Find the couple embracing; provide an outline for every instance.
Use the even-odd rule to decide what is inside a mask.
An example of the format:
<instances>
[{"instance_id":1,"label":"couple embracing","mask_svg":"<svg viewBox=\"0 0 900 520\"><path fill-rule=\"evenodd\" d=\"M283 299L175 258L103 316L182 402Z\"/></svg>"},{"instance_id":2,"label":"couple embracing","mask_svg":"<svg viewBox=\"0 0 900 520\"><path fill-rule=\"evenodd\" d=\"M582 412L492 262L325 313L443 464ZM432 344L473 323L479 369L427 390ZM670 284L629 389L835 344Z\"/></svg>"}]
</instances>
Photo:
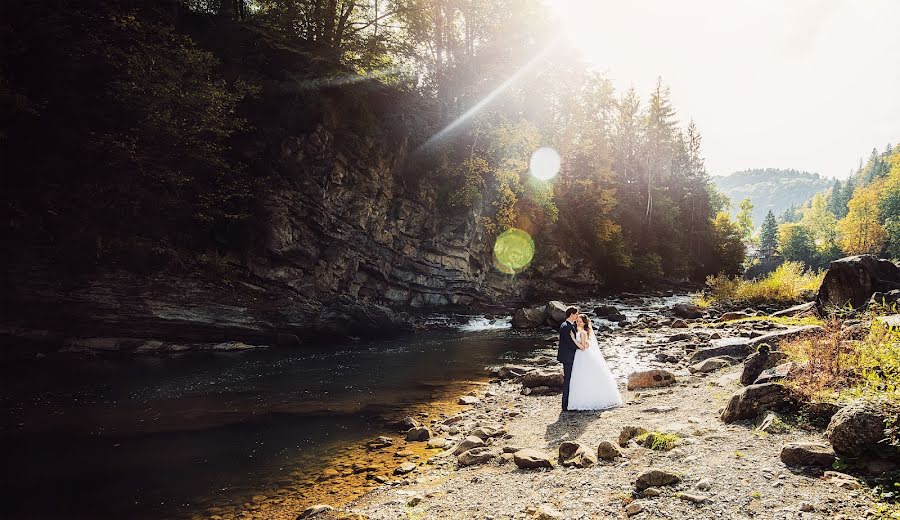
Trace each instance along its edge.
<instances>
[{"instance_id":1,"label":"couple embracing","mask_svg":"<svg viewBox=\"0 0 900 520\"><path fill-rule=\"evenodd\" d=\"M576 307L567 307L566 312L566 319L561 325L557 360L563 364L564 374L562 401L562 410L600 410L620 406L622 401L616 381L600 351L597 339L593 331L590 318L586 315L580 314Z\"/></svg>"}]
</instances>

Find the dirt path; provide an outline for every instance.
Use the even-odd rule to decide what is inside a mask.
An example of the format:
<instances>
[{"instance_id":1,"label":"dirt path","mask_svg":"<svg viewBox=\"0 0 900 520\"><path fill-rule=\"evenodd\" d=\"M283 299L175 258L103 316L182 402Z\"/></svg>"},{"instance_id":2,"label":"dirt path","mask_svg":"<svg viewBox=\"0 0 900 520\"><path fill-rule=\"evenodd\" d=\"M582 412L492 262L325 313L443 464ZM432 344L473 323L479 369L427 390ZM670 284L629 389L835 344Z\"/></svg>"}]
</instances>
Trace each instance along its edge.
<instances>
[{"instance_id":1,"label":"dirt path","mask_svg":"<svg viewBox=\"0 0 900 520\"><path fill-rule=\"evenodd\" d=\"M560 414L559 396L521 396L519 385L511 382L491 383L480 403L451 420L461 432L483 425L500 425L506 429L508 438L494 438L492 446L536 448L555 459L560 441L579 440L594 450L603 439L615 442L624 425L677 433L684 439L671 451L656 451L642 447L621 448L623 457L583 469L560 467L538 470L520 470L512 461L496 460L480 465L457 469L456 456L437 456L407 478L376 490L342 508L375 519L476 519L531 518L543 506L551 518L624 518L629 505L634 518L863 518L873 499L867 491L846 489L818 474L789 469L778 458L785 442L821 440L821 433L796 427L783 434L761 434L747 424L724 425L717 417L729 396L737 389L740 365L703 376L682 375L675 386L665 389L626 393L624 407L600 413L582 412ZM650 467L670 470L680 475L683 482L673 486L659 486L659 496L633 498L635 478ZM704 503L691 502L685 494Z\"/></svg>"}]
</instances>

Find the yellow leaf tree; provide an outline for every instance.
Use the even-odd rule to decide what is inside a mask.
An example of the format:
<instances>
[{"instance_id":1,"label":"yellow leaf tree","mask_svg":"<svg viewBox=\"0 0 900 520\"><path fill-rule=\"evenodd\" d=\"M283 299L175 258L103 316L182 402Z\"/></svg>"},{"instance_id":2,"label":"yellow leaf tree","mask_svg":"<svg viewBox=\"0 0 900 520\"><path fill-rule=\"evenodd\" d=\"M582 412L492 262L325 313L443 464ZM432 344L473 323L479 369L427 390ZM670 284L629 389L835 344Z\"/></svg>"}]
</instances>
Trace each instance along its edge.
<instances>
[{"instance_id":1,"label":"yellow leaf tree","mask_svg":"<svg viewBox=\"0 0 900 520\"><path fill-rule=\"evenodd\" d=\"M868 186L857 188L848 204L848 215L838 222L839 246L844 253L851 254L879 254L882 250L887 239L887 233L880 221L880 214L879 201L883 182L876 182Z\"/></svg>"}]
</instances>

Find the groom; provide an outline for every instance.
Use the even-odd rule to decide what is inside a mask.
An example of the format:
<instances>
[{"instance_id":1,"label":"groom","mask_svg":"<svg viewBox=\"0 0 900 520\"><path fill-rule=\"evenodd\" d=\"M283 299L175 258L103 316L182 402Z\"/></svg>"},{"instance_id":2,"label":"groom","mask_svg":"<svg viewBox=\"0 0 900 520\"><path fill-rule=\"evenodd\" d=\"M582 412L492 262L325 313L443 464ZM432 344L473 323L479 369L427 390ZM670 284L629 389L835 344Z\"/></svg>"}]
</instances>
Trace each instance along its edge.
<instances>
[{"instance_id":1,"label":"groom","mask_svg":"<svg viewBox=\"0 0 900 520\"><path fill-rule=\"evenodd\" d=\"M576 307L568 307L565 312L566 318L560 326L559 335L559 342L557 360L562 363L564 375L562 397L562 410L567 412L571 375L575 354L578 348L572 337L576 330L576 321L578 318L579 312Z\"/></svg>"}]
</instances>

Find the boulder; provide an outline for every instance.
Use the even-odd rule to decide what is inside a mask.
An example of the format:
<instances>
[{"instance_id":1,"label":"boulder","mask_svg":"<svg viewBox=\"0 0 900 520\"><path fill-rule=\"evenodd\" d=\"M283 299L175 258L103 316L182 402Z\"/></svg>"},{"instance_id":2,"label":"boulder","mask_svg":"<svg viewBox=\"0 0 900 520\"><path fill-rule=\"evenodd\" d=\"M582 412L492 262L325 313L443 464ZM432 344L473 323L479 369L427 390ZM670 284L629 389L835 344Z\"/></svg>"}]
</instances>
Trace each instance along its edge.
<instances>
[{"instance_id":1,"label":"boulder","mask_svg":"<svg viewBox=\"0 0 900 520\"><path fill-rule=\"evenodd\" d=\"M545 324L547 320L547 305L527 308L521 308L514 312L511 324L513 328L520 329L530 329L539 327Z\"/></svg>"},{"instance_id":2,"label":"boulder","mask_svg":"<svg viewBox=\"0 0 900 520\"><path fill-rule=\"evenodd\" d=\"M791 397L789 391L782 385L778 383L767 383L758 385L751 385L743 388L731 397L720 417L723 422L729 423L740 420L756 418L763 410L788 408L791 403Z\"/></svg>"},{"instance_id":3,"label":"boulder","mask_svg":"<svg viewBox=\"0 0 900 520\"><path fill-rule=\"evenodd\" d=\"M504 429L488 426L479 426L472 431L469 435L478 437L486 441L488 438L497 436L502 435L506 433Z\"/></svg>"},{"instance_id":4,"label":"boulder","mask_svg":"<svg viewBox=\"0 0 900 520\"><path fill-rule=\"evenodd\" d=\"M796 366L794 362L790 362L783 363L771 368L765 369L754 382L754 384L761 384L779 381L785 379Z\"/></svg>"},{"instance_id":5,"label":"boulder","mask_svg":"<svg viewBox=\"0 0 900 520\"><path fill-rule=\"evenodd\" d=\"M738 311L736 312L728 312L724 313L719 317L719 321L722 322L732 321L740 319L745 318L751 317L751 315L747 313Z\"/></svg>"},{"instance_id":6,"label":"boulder","mask_svg":"<svg viewBox=\"0 0 900 520\"><path fill-rule=\"evenodd\" d=\"M416 465L411 462L405 462L396 468L395 468L393 473L396 475L402 475L410 473L416 469Z\"/></svg>"},{"instance_id":7,"label":"boulder","mask_svg":"<svg viewBox=\"0 0 900 520\"><path fill-rule=\"evenodd\" d=\"M681 482L681 478L673 472L660 469L652 468L643 472L635 481L635 487L638 491L642 491L650 487L657 487L677 484Z\"/></svg>"},{"instance_id":8,"label":"boulder","mask_svg":"<svg viewBox=\"0 0 900 520\"><path fill-rule=\"evenodd\" d=\"M594 314L599 317L606 319L610 321L614 321L618 322L627 319L625 315L615 307L610 305L602 305L595 307Z\"/></svg>"},{"instance_id":9,"label":"boulder","mask_svg":"<svg viewBox=\"0 0 900 520\"><path fill-rule=\"evenodd\" d=\"M334 510L333 506L322 504L317 504L307 508L297 516L297 520L311 518Z\"/></svg>"},{"instance_id":10,"label":"boulder","mask_svg":"<svg viewBox=\"0 0 900 520\"><path fill-rule=\"evenodd\" d=\"M621 429L618 439L619 446L623 447L627 446L628 442L633 438L648 432L646 428L638 426L626 426Z\"/></svg>"},{"instance_id":11,"label":"boulder","mask_svg":"<svg viewBox=\"0 0 900 520\"><path fill-rule=\"evenodd\" d=\"M825 433L826 437L838 455L849 457L859 457L869 453L879 452L885 449L885 444L880 443L885 437L885 418L880 411L861 401L850 404L839 410L831 419Z\"/></svg>"},{"instance_id":12,"label":"boulder","mask_svg":"<svg viewBox=\"0 0 900 520\"><path fill-rule=\"evenodd\" d=\"M672 322L670 326L673 328L688 328L688 323L681 319L677 319Z\"/></svg>"},{"instance_id":13,"label":"boulder","mask_svg":"<svg viewBox=\"0 0 900 520\"><path fill-rule=\"evenodd\" d=\"M401 431L407 431L412 428L416 428L421 425L413 418L409 416L407 416L402 419L396 423L396 427Z\"/></svg>"},{"instance_id":14,"label":"boulder","mask_svg":"<svg viewBox=\"0 0 900 520\"><path fill-rule=\"evenodd\" d=\"M695 304L687 303L680 303L674 305L671 309L672 314L679 318L692 319L700 318L703 314L702 309Z\"/></svg>"},{"instance_id":15,"label":"boulder","mask_svg":"<svg viewBox=\"0 0 900 520\"><path fill-rule=\"evenodd\" d=\"M597 457L601 460L610 461L622 456L621 452L611 441L604 440L599 443L597 450Z\"/></svg>"},{"instance_id":16,"label":"boulder","mask_svg":"<svg viewBox=\"0 0 900 520\"><path fill-rule=\"evenodd\" d=\"M836 459L835 454L831 447L821 443L807 442L793 442L785 445L780 452L780 458L782 462L789 466L809 466L830 467Z\"/></svg>"},{"instance_id":17,"label":"boulder","mask_svg":"<svg viewBox=\"0 0 900 520\"><path fill-rule=\"evenodd\" d=\"M657 369L635 372L628 376L627 387L628 390L663 387L672 385L676 383L675 375L667 370Z\"/></svg>"},{"instance_id":18,"label":"boulder","mask_svg":"<svg viewBox=\"0 0 900 520\"><path fill-rule=\"evenodd\" d=\"M392 438L388 437L381 436L376 438L375 440L369 442L368 445L369 449L378 449L393 445L394 440Z\"/></svg>"},{"instance_id":19,"label":"boulder","mask_svg":"<svg viewBox=\"0 0 900 520\"><path fill-rule=\"evenodd\" d=\"M474 396L463 396L458 399L458 404L463 405L474 405L480 403L480 399Z\"/></svg>"},{"instance_id":20,"label":"boulder","mask_svg":"<svg viewBox=\"0 0 900 520\"><path fill-rule=\"evenodd\" d=\"M790 307L772 314L773 317L797 317L814 316L818 314L818 311L816 306L816 302L812 301Z\"/></svg>"},{"instance_id":21,"label":"boulder","mask_svg":"<svg viewBox=\"0 0 900 520\"><path fill-rule=\"evenodd\" d=\"M526 469L549 468L553 468L553 463L548 455L533 449L524 449L514 453L513 455L515 464L520 468Z\"/></svg>"},{"instance_id":22,"label":"boulder","mask_svg":"<svg viewBox=\"0 0 900 520\"><path fill-rule=\"evenodd\" d=\"M822 332L822 327L814 325L800 326L761 335L751 339L745 338L726 338L711 341L712 346L695 351L690 358L692 363L713 357L729 356L742 359L748 356L763 344L769 344L773 351L780 342L809 334Z\"/></svg>"},{"instance_id":23,"label":"boulder","mask_svg":"<svg viewBox=\"0 0 900 520\"><path fill-rule=\"evenodd\" d=\"M770 345L766 343L760 345L757 351L753 353L745 359L740 380L743 385L752 385L763 371L774 366L779 362L786 357L786 354L778 351L772 351Z\"/></svg>"},{"instance_id":24,"label":"boulder","mask_svg":"<svg viewBox=\"0 0 900 520\"><path fill-rule=\"evenodd\" d=\"M857 309L867 302L875 292L889 292L900 288L900 267L888 260L878 258L872 255L859 255L843 258L830 263L818 291L817 302L820 307L843 307L849 304Z\"/></svg>"},{"instance_id":25,"label":"boulder","mask_svg":"<svg viewBox=\"0 0 900 520\"><path fill-rule=\"evenodd\" d=\"M432 432L429 428L422 426L412 428L406 432L406 441L425 441L429 440L432 436Z\"/></svg>"},{"instance_id":26,"label":"boulder","mask_svg":"<svg viewBox=\"0 0 900 520\"><path fill-rule=\"evenodd\" d=\"M544 368L534 370L522 376L520 381L524 388L530 388L541 387L562 388L563 384L563 372L561 368Z\"/></svg>"},{"instance_id":27,"label":"boulder","mask_svg":"<svg viewBox=\"0 0 900 520\"><path fill-rule=\"evenodd\" d=\"M692 373L706 373L715 371L727 367L731 365L731 361L729 358L719 357L713 357L697 363L688 367L688 370Z\"/></svg>"},{"instance_id":28,"label":"boulder","mask_svg":"<svg viewBox=\"0 0 900 520\"><path fill-rule=\"evenodd\" d=\"M586 468L597 464L597 458L592 451L585 444L567 441L560 444L558 451L558 460L561 465L568 467Z\"/></svg>"},{"instance_id":29,"label":"boulder","mask_svg":"<svg viewBox=\"0 0 900 520\"><path fill-rule=\"evenodd\" d=\"M694 339L694 336L689 333L683 332L681 333L677 333L673 335L669 336L668 341L670 343L674 342L690 340Z\"/></svg>"},{"instance_id":30,"label":"boulder","mask_svg":"<svg viewBox=\"0 0 900 520\"><path fill-rule=\"evenodd\" d=\"M869 307L890 306L893 304L900 302L900 289L896 289L888 292L875 292L869 300L868 305Z\"/></svg>"},{"instance_id":31,"label":"boulder","mask_svg":"<svg viewBox=\"0 0 900 520\"><path fill-rule=\"evenodd\" d=\"M549 301L546 306L546 314L552 325L559 327L566 318L565 312L568 306L559 301Z\"/></svg>"},{"instance_id":32,"label":"boulder","mask_svg":"<svg viewBox=\"0 0 900 520\"><path fill-rule=\"evenodd\" d=\"M427 447L432 449L437 448L443 448L446 446L447 442L446 438L442 437L434 437L429 439L427 443Z\"/></svg>"},{"instance_id":33,"label":"boulder","mask_svg":"<svg viewBox=\"0 0 900 520\"><path fill-rule=\"evenodd\" d=\"M484 442L481 438L474 436L468 436L457 444L454 448L452 452L453 455L458 455L473 448L477 448L485 446Z\"/></svg>"},{"instance_id":34,"label":"boulder","mask_svg":"<svg viewBox=\"0 0 900 520\"><path fill-rule=\"evenodd\" d=\"M487 447L478 447L470 449L459 454L457 459L460 466L469 466L487 463L493 460L498 455Z\"/></svg>"}]
</instances>

